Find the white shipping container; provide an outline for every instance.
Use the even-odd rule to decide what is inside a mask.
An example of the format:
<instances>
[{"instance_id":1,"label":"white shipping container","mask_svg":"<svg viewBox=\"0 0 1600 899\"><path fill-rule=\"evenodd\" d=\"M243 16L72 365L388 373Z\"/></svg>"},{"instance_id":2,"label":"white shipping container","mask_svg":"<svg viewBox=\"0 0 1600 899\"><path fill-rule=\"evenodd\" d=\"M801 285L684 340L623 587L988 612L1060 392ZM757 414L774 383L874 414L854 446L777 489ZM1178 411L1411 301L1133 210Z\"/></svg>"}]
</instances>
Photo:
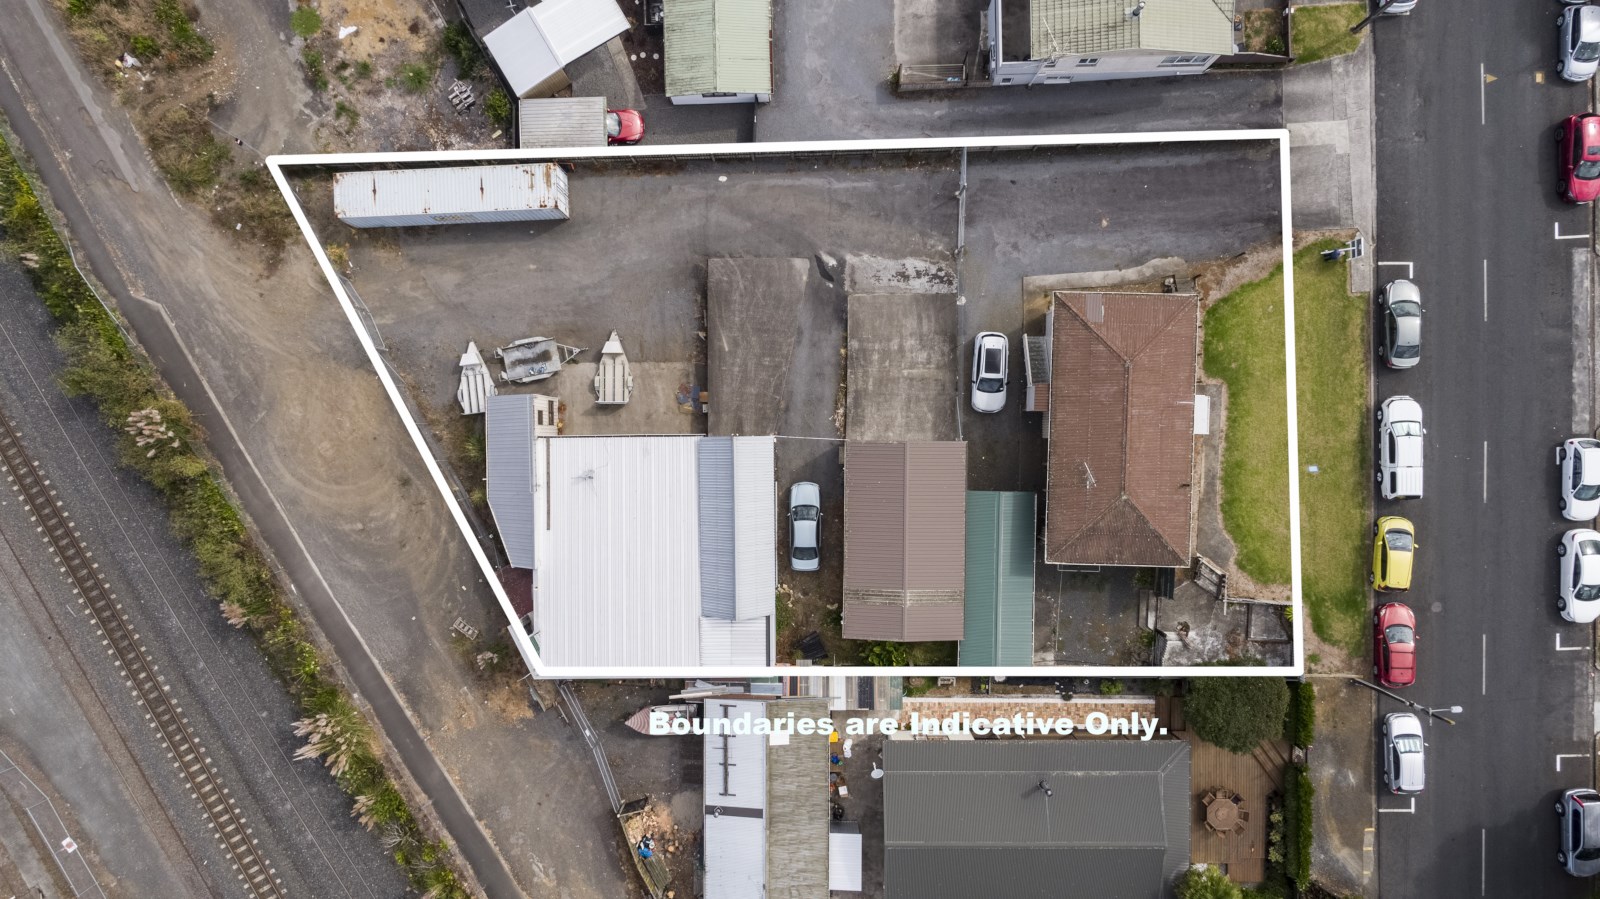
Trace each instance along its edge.
<instances>
[{"instance_id":1,"label":"white shipping container","mask_svg":"<svg viewBox=\"0 0 1600 899\"><path fill-rule=\"evenodd\" d=\"M334 186L335 213L341 221L358 228L569 219L568 183L565 171L554 163L524 163L520 164L337 173Z\"/></svg>"}]
</instances>

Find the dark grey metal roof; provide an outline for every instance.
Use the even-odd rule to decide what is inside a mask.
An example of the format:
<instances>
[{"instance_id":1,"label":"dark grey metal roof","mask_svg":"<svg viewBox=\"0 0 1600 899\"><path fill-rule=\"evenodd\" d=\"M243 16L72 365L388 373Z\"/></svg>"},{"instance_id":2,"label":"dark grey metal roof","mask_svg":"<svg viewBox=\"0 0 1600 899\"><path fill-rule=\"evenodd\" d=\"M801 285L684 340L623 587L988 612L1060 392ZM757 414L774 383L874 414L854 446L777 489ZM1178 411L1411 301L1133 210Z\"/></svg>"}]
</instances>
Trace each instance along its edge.
<instances>
[{"instance_id":1,"label":"dark grey metal roof","mask_svg":"<svg viewBox=\"0 0 1600 899\"><path fill-rule=\"evenodd\" d=\"M697 443L697 466L699 513L699 551L702 615L713 619L746 621L772 615L775 609L776 557L777 532L776 527L775 440L771 437L704 437Z\"/></svg>"},{"instance_id":2,"label":"dark grey metal roof","mask_svg":"<svg viewBox=\"0 0 1600 899\"><path fill-rule=\"evenodd\" d=\"M534 479L533 464L534 448L535 396L527 394L489 396L485 416L486 448L487 497L507 558L513 567L534 569Z\"/></svg>"},{"instance_id":3,"label":"dark grey metal roof","mask_svg":"<svg viewBox=\"0 0 1600 899\"><path fill-rule=\"evenodd\" d=\"M885 887L887 899L935 899L987 895L1026 897L1090 896L1162 899L1189 860L1190 769L1188 743L1176 740L1037 740L949 742L893 741L884 744ZM1053 793L1047 797L1038 785L1047 781Z\"/></svg>"}]
</instances>

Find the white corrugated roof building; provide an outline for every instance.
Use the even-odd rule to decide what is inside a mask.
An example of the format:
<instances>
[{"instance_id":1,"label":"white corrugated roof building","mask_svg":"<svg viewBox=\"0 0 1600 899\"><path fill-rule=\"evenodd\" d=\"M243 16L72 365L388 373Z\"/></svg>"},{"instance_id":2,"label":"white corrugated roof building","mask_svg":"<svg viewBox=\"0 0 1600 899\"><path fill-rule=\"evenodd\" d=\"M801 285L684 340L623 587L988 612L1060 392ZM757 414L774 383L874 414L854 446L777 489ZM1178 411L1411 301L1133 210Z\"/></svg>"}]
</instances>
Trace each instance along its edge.
<instances>
[{"instance_id":1,"label":"white corrugated roof building","mask_svg":"<svg viewBox=\"0 0 1600 899\"><path fill-rule=\"evenodd\" d=\"M536 5L525 9L488 34L483 42L517 98L548 96L569 85L563 67L629 29L628 22L615 0L544 0Z\"/></svg>"},{"instance_id":2,"label":"white corrugated roof building","mask_svg":"<svg viewBox=\"0 0 1600 899\"><path fill-rule=\"evenodd\" d=\"M695 436L534 437L526 408L513 397L490 397L487 414L488 498L510 564L534 570L534 636L545 664L553 666L752 667L772 665L774 650L773 618L776 581L775 443L772 437L718 438ZM705 515L734 523L734 528L706 530ZM706 592L707 582L717 585L715 598Z\"/></svg>"}]
</instances>

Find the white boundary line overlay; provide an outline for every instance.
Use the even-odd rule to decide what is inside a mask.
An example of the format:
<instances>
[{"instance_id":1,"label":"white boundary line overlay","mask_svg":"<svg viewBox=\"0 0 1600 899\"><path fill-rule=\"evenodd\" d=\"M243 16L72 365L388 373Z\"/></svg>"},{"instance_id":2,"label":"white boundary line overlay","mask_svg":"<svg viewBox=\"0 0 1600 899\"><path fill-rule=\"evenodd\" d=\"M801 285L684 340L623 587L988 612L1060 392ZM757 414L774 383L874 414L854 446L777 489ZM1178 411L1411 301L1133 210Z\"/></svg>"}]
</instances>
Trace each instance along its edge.
<instances>
[{"instance_id":1,"label":"white boundary line overlay","mask_svg":"<svg viewBox=\"0 0 1600 899\"><path fill-rule=\"evenodd\" d=\"M264 161L375 373L504 614L507 632L534 676L552 678L746 678L792 676L952 676L1173 678L1195 676L1302 676L1304 671L1300 506L1293 264L1294 253L1290 178L1290 141L1287 129L1244 129L1236 130L946 138L932 138L568 148L272 155ZM576 159L701 157L716 160L808 153L1012 149L1038 149L1171 143L1253 142L1276 142L1279 162L1281 243L1285 299L1285 341L1288 442L1288 482L1293 656L1291 666L1233 666L1219 667L1153 666L903 667L838 666L802 667L791 665L759 667L546 666L520 625L508 597L405 401L287 180L285 170L297 167L376 167L406 164L539 162Z\"/></svg>"}]
</instances>

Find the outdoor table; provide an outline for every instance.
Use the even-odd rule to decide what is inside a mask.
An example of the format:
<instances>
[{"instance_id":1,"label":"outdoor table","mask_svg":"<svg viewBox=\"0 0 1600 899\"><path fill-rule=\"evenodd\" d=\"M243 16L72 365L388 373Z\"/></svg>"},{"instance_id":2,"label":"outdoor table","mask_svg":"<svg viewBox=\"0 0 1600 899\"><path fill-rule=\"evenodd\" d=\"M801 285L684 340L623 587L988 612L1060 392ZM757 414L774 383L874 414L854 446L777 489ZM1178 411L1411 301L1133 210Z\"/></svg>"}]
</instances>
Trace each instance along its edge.
<instances>
[{"instance_id":1,"label":"outdoor table","mask_svg":"<svg viewBox=\"0 0 1600 899\"><path fill-rule=\"evenodd\" d=\"M1206 825L1216 831L1225 833L1233 830L1239 820L1239 805L1232 801L1230 797L1219 795L1215 801L1208 804L1206 811Z\"/></svg>"}]
</instances>

